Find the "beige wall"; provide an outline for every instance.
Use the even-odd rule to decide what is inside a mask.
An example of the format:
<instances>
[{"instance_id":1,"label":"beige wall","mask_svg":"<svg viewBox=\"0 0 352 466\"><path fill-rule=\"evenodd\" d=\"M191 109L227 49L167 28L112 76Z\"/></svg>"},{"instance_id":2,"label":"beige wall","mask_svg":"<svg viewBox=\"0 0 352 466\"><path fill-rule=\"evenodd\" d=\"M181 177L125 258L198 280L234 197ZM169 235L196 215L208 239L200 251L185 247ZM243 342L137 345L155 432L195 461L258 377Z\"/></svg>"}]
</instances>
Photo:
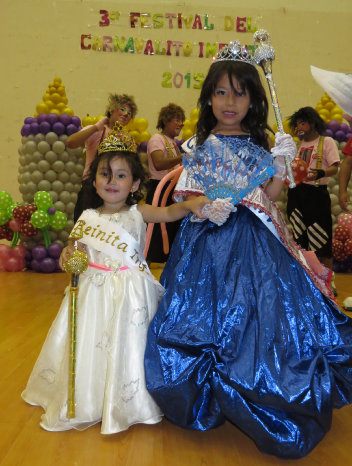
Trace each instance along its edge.
<instances>
[{"instance_id":1,"label":"beige wall","mask_svg":"<svg viewBox=\"0 0 352 466\"><path fill-rule=\"evenodd\" d=\"M81 119L87 112L95 116L104 113L108 92L124 92L134 95L139 108L137 117L145 117L149 122L149 132L154 133L157 114L161 106L173 101L184 107L187 116L195 106L199 91L185 86L185 81L180 88L166 88L161 85L163 72L187 74L206 73L211 59L197 57L198 42L228 42L234 39L252 45L252 34L224 30L224 17L251 17L253 25L270 31L276 52L273 72L283 116L287 116L300 107L307 105L315 106L323 92L310 75L310 65L339 72L352 72L350 39L352 14L352 2L348 0L296 0L293 6L287 6L287 2L267 0L261 2L254 0L219 0L215 2L194 0L190 2L165 0L160 2L133 1L41 0L2 0L1 57L0 75L2 110L0 117L0 190L9 191L15 201L21 201L17 180L18 160L18 149L21 140L20 131L25 117L34 115L35 109L53 78L57 76L62 78L70 106ZM152 40L155 46L157 39L162 46L168 41L189 41L195 50L190 57L175 56L174 49L171 56L134 53L83 51L80 47L81 34L103 35ZM167 21L162 28L141 28L139 24L132 30L128 20L130 11L157 13L199 14L204 22L204 15L209 14L208 24L214 24L214 30L168 28ZM99 27L99 9L120 11L120 20L109 27Z\"/></svg>"}]
</instances>

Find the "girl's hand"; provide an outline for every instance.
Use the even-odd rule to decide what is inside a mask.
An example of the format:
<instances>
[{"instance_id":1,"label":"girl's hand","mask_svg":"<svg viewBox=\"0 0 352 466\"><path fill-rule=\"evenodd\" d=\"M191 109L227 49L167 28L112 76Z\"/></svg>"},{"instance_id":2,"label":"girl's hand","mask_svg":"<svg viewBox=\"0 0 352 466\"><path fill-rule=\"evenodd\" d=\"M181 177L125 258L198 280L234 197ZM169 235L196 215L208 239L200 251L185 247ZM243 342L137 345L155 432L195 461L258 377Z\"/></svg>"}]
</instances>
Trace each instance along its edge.
<instances>
[{"instance_id":1,"label":"girl's hand","mask_svg":"<svg viewBox=\"0 0 352 466\"><path fill-rule=\"evenodd\" d=\"M59 260L59 265L62 270L64 270L63 267L63 263L67 262L72 256L75 249L73 245L69 245L62 249L62 251Z\"/></svg>"},{"instance_id":2,"label":"girl's hand","mask_svg":"<svg viewBox=\"0 0 352 466\"><path fill-rule=\"evenodd\" d=\"M210 199L205 196L196 196L198 197L193 197L185 202L190 211L198 217L203 219L208 217L202 212L203 207L208 204L211 204L212 202Z\"/></svg>"}]
</instances>

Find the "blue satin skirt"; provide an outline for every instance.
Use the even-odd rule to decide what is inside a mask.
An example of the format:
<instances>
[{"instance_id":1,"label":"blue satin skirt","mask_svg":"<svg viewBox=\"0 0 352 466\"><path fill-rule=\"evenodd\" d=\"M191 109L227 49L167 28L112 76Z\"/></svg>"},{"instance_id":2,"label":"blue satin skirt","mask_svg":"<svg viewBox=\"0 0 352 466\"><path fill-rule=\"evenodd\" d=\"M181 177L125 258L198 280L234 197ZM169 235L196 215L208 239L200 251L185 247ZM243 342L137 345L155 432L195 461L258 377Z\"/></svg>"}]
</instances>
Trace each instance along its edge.
<instances>
[{"instance_id":1,"label":"blue satin skirt","mask_svg":"<svg viewBox=\"0 0 352 466\"><path fill-rule=\"evenodd\" d=\"M340 408L352 401L352 320L338 310L336 306L320 292L304 269L282 244L247 207L240 206L220 228L207 220L201 223L193 223L187 217L180 228L161 278L166 291L149 329L145 358L147 388L168 419L182 427L206 431L229 420L254 440L258 448L263 452L285 458L298 458L306 455L323 437L330 427L333 408Z\"/></svg>"}]
</instances>

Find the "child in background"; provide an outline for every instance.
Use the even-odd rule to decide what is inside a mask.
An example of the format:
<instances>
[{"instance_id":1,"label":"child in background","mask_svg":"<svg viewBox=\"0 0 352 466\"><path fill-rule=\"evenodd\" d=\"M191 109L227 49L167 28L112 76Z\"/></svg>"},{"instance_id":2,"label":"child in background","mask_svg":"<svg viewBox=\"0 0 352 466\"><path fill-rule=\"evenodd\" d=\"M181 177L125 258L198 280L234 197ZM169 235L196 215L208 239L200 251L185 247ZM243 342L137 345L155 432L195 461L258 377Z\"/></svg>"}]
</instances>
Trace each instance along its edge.
<instances>
[{"instance_id":1,"label":"child in background","mask_svg":"<svg viewBox=\"0 0 352 466\"><path fill-rule=\"evenodd\" d=\"M287 214L293 230L294 239L302 248L315 252L321 262L332 271L332 224L330 195L327 189L329 178L337 173L340 158L335 141L330 137L323 137L326 125L316 110L311 107L303 107L289 117L289 126L302 140L297 152L297 158L301 158L307 165L308 172L305 180L294 188L288 190ZM332 287L335 297L337 294L335 284L332 279Z\"/></svg>"},{"instance_id":2,"label":"child in background","mask_svg":"<svg viewBox=\"0 0 352 466\"><path fill-rule=\"evenodd\" d=\"M112 133L100 145L98 151L99 156L91 163L84 189L90 191L91 208L84 211L72 231L73 237L82 236L79 245L85 249L89 259L89 268L80 276L77 311L75 417L70 420L67 415L69 340L68 322L69 310L69 297L67 293L48 335L22 396L29 404L42 406L45 411L40 426L49 431L60 431L74 428L82 430L98 422L102 422L101 431L104 435L122 431L136 423L152 424L161 421L162 413L146 390L143 361L148 324L155 313L163 288L153 277L142 254L145 240L146 222L172 221L180 219L191 211L199 215L203 205L210 202L206 197L162 208L136 204L142 197L140 190L144 177L143 169L137 154L130 151L131 146L121 147L121 140ZM71 256L74 248L70 245L64 249L60 259L61 267Z\"/></svg>"},{"instance_id":3,"label":"child in background","mask_svg":"<svg viewBox=\"0 0 352 466\"><path fill-rule=\"evenodd\" d=\"M184 110L179 106L173 103L170 103L161 109L158 116L157 128L161 130L161 133L154 134L149 140L147 149L150 178L147 184L147 190L146 203L152 204L154 193L161 179L171 170L182 164L182 156L178 147L175 141L175 137L177 137L182 129L185 116ZM147 260L151 262L162 263L166 261L167 256L162 249L162 238L160 226L155 224L148 252ZM166 225L170 248L179 226L179 222L174 222ZM169 195L166 205L172 204L173 189ZM160 199L167 188L169 184L168 182L163 189Z\"/></svg>"},{"instance_id":4,"label":"child in background","mask_svg":"<svg viewBox=\"0 0 352 466\"><path fill-rule=\"evenodd\" d=\"M286 458L298 458L307 454L323 437L330 427L333 407L342 407L352 401L352 321L339 311L327 282L328 271L317 262L320 275L311 269L302 251L293 240L282 216L274 202L286 177L285 154L292 160L296 153L296 146L290 135L277 135L272 153L277 171L274 177L245 196L235 208L223 199L214 201L208 208L208 219L193 223L189 217L182 222L161 278L166 289L156 314L149 327L145 358L147 388L168 419L182 427L199 430L208 430L229 420L254 440L259 449L266 453ZM211 144L219 147L216 160L221 159L222 149L231 145L238 148L233 157L248 150L257 152L268 148L267 123L268 103L255 64L245 49L235 42L219 52L204 81L198 104L200 109L196 138L184 143L185 151L202 151L202 147ZM188 170L184 171L175 190L176 199L202 194L204 189Z\"/></svg>"},{"instance_id":5,"label":"child in background","mask_svg":"<svg viewBox=\"0 0 352 466\"><path fill-rule=\"evenodd\" d=\"M83 174L83 180L86 178L90 165L96 156L98 147L104 138L108 136L114 125L118 124L120 129L128 124L131 119L134 118L137 112L137 107L133 97L125 94L110 94L105 114L106 116L93 125L86 126L80 131L71 135L67 139L66 144L68 148L75 148L85 145L86 150L85 157L85 166ZM81 190L78 194L74 215L74 221L76 221L84 209L81 204L82 198Z\"/></svg>"}]
</instances>

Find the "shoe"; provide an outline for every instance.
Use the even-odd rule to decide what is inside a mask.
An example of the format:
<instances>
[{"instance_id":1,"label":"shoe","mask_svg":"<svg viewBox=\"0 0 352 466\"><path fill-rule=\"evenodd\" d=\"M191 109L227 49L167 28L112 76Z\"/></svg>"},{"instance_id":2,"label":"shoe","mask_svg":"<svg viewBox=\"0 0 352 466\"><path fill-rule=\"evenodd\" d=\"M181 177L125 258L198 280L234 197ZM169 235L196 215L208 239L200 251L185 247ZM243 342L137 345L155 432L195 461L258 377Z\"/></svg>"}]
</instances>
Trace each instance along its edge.
<instances>
[{"instance_id":1,"label":"shoe","mask_svg":"<svg viewBox=\"0 0 352 466\"><path fill-rule=\"evenodd\" d=\"M338 295L335 283L335 274L333 271L331 282L331 289L335 297L339 296Z\"/></svg>"}]
</instances>

